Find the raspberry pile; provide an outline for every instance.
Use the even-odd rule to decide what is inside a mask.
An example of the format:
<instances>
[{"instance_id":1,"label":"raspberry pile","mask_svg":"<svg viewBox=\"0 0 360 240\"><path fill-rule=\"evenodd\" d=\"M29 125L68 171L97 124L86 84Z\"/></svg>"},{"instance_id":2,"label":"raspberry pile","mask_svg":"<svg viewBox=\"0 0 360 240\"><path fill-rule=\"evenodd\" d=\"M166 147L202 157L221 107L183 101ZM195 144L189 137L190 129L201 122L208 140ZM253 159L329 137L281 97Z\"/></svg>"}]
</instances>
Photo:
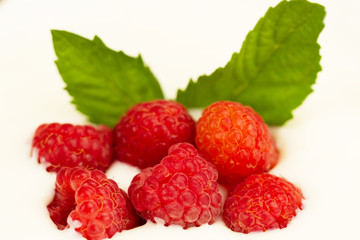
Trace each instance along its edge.
<instances>
[{"instance_id":1,"label":"raspberry pile","mask_svg":"<svg viewBox=\"0 0 360 240\"><path fill-rule=\"evenodd\" d=\"M225 225L233 231L247 233L254 231L264 231L275 228L284 228L302 207L303 196L301 190L286 180L267 173L271 169L276 166L279 159L279 152L267 126L261 117L252 109L239 103L227 101L216 102L207 107L200 118L196 123L182 105L173 101L155 100L138 104L128 110L113 129L101 125L96 127L54 123L40 125L35 132L32 147L38 154L38 162L46 165L46 170L57 174L54 197L47 207L51 219L60 230L72 227L88 240L98 240L111 237L119 232L140 226L148 220L158 222L160 218L165 226L179 225L185 229L213 223L222 216ZM132 180L127 193L118 187L116 182L106 177L105 172L116 159L137 167L141 170ZM220 193L218 184L223 184L228 192L226 200Z\"/></svg>"}]
</instances>

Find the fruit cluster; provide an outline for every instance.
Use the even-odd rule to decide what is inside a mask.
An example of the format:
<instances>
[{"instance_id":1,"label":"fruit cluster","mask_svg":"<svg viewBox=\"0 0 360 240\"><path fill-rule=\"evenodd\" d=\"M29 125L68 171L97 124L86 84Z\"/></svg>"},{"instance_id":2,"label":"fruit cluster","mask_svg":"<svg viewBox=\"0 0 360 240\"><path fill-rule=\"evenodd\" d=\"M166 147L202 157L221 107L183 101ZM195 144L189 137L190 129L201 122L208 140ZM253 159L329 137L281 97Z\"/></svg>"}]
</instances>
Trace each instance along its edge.
<instances>
[{"instance_id":1,"label":"fruit cluster","mask_svg":"<svg viewBox=\"0 0 360 240\"><path fill-rule=\"evenodd\" d=\"M142 225L147 219L154 222L161 218L165 226L175 224L186 228L213 223L222 213L222 219L231 230L246 233L253 231L264 231L275 228L284 228L302 206L302 191L286 180L266 173L278 163L279 152L263 119L252 109L239 103L227 101L215 102L206 108L196 123L183 106L175 101L155 100L135 105L123 116L113 130L105 126L74 126L70 124L44 124L38 127L33 138L33 150L38 152L38 161L46 166L47 171L57 173L54 199L47 206L51 219L60 230L72 226L88 240L110 238L117 232ZM113 161L122 161L138 167L142 171L132 179L127 195L113 180L107 178L105 173ZM224 202L219 190L219 184L226 186L228 191L227 198Z\"/></svg>"}]
</instances>

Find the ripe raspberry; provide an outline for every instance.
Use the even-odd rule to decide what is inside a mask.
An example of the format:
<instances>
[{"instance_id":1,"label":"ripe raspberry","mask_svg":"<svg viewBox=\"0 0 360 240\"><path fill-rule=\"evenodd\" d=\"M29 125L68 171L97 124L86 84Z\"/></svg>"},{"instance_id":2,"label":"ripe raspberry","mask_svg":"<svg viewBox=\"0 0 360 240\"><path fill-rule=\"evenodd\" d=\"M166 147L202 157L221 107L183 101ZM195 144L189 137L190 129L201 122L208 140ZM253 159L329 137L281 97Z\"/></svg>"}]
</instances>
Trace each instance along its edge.
<instances>
[{"instance_id":1,"label":"ripe raspberry","mask_svg":"<svg viewBox=\"0 0 360 240\"><path fill-rule=\"evenodd\" d=\"M220 101L212 104L205 109L201 117L197 123L195 140L198 150L206 159L214 164L219 172L219 182L224 183L236 183L241 181L248 176L252 174L267 171L277 163L278 159L278 151L270 135L269 129L261 117L253 110L249 107L241 105L240 103L225 101Z\"/></svg>"},{"instance_id":2,"label":"ripe raspberry","mask_svg":"<svg viewBox=\"0 0 360 240\"><path fill-rule=\"evenodd\" d=\"M215 168L205 160L199 156L194 146L188 143L179 143L170 147L168 155L158 164L153 167L144 169L137 175L133 179L128 191L130 199L135 207L142 215L146 219L156 222L156 218L163 219L165 227L171 224L181 225L184 229L194 226L199 226L206 223L212 224L220 213L221 209L221 197L216 180L218 176Z\"/></svg>"},{"instance_id":3,"label":"ripe raspberry","mask_svg":"<svg viewBox=\"0 0 360 240\"><path fill-rule=\"evenodd\" d=\"M50 172L55 172L59 171L61 167L84 167L95 168L104 171L108 168L112 161L112 131L107 127L102 125L95 128L91 126L85 126L66 124L53 123L51 124L43 124L38 127L33 138L32 148L38 150L38 162L47 165L46 170Z\"/></svg>"},{"instance_id":4,"label":"ripe raspberry","mask_svg":"<svg viewBox=\"0 0 360 240\"><path fill-rule=\"evenodd\" d=\"M165 100L155 100L153 101L145 102L134 106L121 118L120 122L116 125L114 130L115 154L118 160L143 168L153 166L158 163L167 153L169 147L174 144L180 142L187 142L194 143L195 127L195 123L184 107L177 102Z\"/></svg>"},{"instance_id":5,"label":"ripe raspberry","mask_svg":"<svg viewBox=\"0 0 360 240\"><path fill-rule=\"evenodd\" d=\"M286 180L267 173L260 174L254 174L236 186L225 202L224 206L223 217L225 223L232 231L239 232L248 233L252 231L265 231L269 229L280 228L285 228L290 221L296 214L297 209L302 209L302 202L303 196L301 190Z\"/></svg>"},{"instance_id":6,"label":"ripe raspberry","mask_svg":"<svg viewBox=\"0 0 360 240\"><path fill-rule=\"evenodd\" d=\"M119 188L117 184L112 180L107 178L104 173L98 170L88 170L81 168L65 168L60 170L57 175L55 193L54 199L47 207L51 218L61 231L67 227L72 226L88 240L95 240L107 238L111 238L116 232L120 232L125 229L130 229L139 225L139 218L136 212L132 206L125 192Z\"/></svg>"}]
</instances>

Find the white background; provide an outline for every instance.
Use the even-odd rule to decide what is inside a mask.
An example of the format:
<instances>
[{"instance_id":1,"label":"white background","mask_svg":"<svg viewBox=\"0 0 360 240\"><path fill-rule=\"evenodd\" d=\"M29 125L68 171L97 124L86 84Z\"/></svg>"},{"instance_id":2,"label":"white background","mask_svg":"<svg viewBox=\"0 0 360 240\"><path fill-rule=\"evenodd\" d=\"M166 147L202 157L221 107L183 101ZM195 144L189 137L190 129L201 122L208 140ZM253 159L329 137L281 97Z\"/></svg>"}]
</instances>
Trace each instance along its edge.
<instances>
[{"instance_id":1,"label":"white background","mask_svg":"<svg viewBox=\"0 0 360 240\"><path fill-rule=\"evenodd\" d=\"M199 75L209 74L218 67L226 64L233 52L238 51L246 35L270 6L274 6L280 1L270 0L174 1L126 0L108 1L72 0L0 0L0 190L0 229L1 239L77 239L71 231L58 231L48 218L45 206L50 199L54 186L54 174L49 174L30 157L31 136L40 123L56 122L82 124L86 123L85 117L76 111L54 64L55 56L53 49L50 29L68 30L90 39L96 34L112 49L121 50L132 56L141 55L160 82L167 98L175 98L177 88L184 88L190 78L196 79ZM305 196L304 210L284 229L246 235L229 231L219 219L214 225L184 230L180 228L151 224L115 235L112 239L198 239L277 239L359 239L360 209L359 171L360 163L359 147L360 126L360 84L359 80L360 62L360 1L324 1L316 1L326 7L325 28L320 36L322 72L318 74L317 82L314 86L314 91L294 113L295 117L284 126L272 130L282 153L280 163L272 172L286 178L302 188ZM109 177L114 178L125 191L136 170L117 163L108 173Z\"/></svg>"}]
</instances>

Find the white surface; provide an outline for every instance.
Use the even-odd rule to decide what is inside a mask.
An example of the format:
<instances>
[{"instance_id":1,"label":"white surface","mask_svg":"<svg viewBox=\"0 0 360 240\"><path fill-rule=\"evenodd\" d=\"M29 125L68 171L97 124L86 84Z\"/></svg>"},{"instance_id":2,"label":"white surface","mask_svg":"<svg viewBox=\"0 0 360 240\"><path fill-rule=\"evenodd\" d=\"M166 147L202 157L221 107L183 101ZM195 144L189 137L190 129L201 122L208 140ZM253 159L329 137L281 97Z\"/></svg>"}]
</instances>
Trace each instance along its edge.
<instances>
[{"instance_id":1,"label":"white surface","mask_svg":"<svg viewBox=\"0 0 360 240\"><path fill-rule=\"evenodd\" d=\"M239 50L246 35L270 6L275 6L279 1L272 0L224 1L149 1L119 0L109 1L71 0L52 1L46 0L1 0L0 5L0 162L0 223L1 239L76 239L72 231L58 231L48 217L46 207L54 188L55 175L48 173L29 156L32 133L37 126L46 122L56 122L85 123L85 119L70 103L70 97L63 89L64 85L53 62L55 58L49 29L67 30L89 38L98 35L111 48L134 56L141 53L145 62L159 79L167 97L175 97L176 89L185 87L190 77L195 78L204 73L208 74L228 61L232 53ZM295 111L295 118L282 127L273 130L282 152L281 161L272 173L285 177L301 187L306 198L304 210L284 229L246 235L229 231L219 219L214 225L185 230L177 227L166 227L149 223L142 227L115 235L113 239L133 240L143 238L150 239L268 239L360 239L359 227L360 221L359 161L360 81L359 77L360 61L359 15L360 1L324 1L314 1L324 5L327 9L326 26L320 37L323 70L318 76L314 93L309 96L302 106ZM136 170L117 164L107 173L126 189Z\"/></svg>"}]
</instances>

